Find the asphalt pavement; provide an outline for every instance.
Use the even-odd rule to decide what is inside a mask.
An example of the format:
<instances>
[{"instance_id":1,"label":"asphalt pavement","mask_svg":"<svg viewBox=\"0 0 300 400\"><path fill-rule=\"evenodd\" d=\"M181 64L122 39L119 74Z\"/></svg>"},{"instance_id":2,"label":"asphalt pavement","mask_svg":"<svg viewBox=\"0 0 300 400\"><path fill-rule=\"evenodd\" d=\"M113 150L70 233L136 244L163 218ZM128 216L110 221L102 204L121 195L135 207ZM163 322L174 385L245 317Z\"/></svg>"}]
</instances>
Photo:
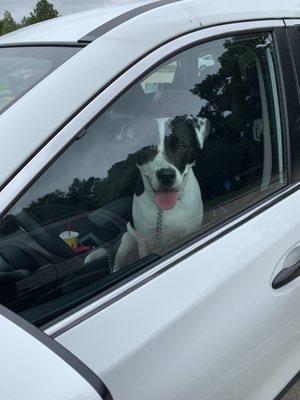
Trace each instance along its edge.
<instances>
[{"instance_id":1,"label":"asphalt pavement","mask_svg":"<svg viewBox=\"0 0 300 400\"><path fill-rule=\"evenodd\" d=\"M283 400L300 400L300 380L298 380L295 384L289 391L282 399Z\"/></svg>"}]
</instances>

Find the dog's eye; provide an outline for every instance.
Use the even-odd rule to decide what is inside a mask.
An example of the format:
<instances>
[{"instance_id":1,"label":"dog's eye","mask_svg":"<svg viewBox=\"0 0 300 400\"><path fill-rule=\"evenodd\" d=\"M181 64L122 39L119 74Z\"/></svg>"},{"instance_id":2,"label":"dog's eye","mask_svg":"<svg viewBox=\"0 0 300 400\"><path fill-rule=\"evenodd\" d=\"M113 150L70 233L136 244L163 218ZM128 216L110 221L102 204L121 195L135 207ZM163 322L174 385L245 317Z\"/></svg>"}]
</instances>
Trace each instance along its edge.
<instances>
[{"instance_id":1,"label":"dog's eye","mask_svg":"<svg viewBox=\"0 0 300 400\"><path fill-rule=\"evenodd\" d=\"M182 152L186 151L187 147L184 143L180 143L177 147L177 149L176 147L177 152Z\"/></svg>"}]
</instances>

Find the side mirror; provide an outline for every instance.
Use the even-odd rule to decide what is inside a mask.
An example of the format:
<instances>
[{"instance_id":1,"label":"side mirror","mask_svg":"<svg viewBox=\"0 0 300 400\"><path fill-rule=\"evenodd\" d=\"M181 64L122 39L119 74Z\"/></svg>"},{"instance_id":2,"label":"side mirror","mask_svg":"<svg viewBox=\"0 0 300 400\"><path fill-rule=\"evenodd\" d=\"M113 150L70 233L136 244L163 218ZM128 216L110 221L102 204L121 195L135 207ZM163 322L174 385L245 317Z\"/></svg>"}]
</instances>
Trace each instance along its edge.
<instances>
[{"instance_id":1,"label":"side mirror","mask_svg":"<svg viewBox=\"0 0 300 400\"><path fill-rule=\"evenodd\" d=\"M1 356L0 377L1 397L7 400L20 399L41 400L76 400L80 399L99 400L112 400L110 393L100 379L84 364L57 342L35 327L2 306L0 306L0 327L1 335L0 352Z\"/></svg>"}]
</instances>

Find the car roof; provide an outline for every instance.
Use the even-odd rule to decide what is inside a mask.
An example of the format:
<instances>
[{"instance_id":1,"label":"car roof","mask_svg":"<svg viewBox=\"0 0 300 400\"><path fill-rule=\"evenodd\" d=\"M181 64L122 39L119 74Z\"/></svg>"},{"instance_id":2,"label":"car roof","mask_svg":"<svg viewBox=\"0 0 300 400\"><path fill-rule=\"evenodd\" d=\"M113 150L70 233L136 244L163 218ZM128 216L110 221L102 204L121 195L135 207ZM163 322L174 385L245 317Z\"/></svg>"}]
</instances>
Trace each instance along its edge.
<instances>
[{"instance_id":1,"label":"car roof","mask_svg":"<svg viewBox=\"0 0 300 400\"><path fill-rule=\"evenodd\" d=\"M98 93L130 66L154 49L174 38L203 27L231 22L264 19L300 18L300 3L296 0L253 0L246 3L240 0L161 0L157 2L138 1L116 4L112 2L97 11L92 11L59 18L0 37L0 47L24 43L46 43L83 41L89 44L40 82L0 116L0 136L1 146L0 169L0 185L5 185L13 174L67 122Z\"/></svg>"},{"instance_id":2,"label":"car roof","mask_svg":"<svg viewBox=\"0 0 300 400\"><path fill-rule=\"evenodd\" d=\"M144 5L148 1L132 1L119 2L116 6L116 3L112 1L107 2L102 7L91 10L58 17L20 29L0 37L0 43L19 43L24 42L28 43L35 42L77 42L78 40L89 32L115 18L120 15L129 11L134 8Z\"/></svg>"},{"instance_id":3,"label":"car roof","mask_svg":"<svg viewBox=\"0 0 300 400\"><path fill-rule=\"evenodd\" d=\"M114 0L105 1L101 8L96 9L60 17L24 28L0 37L0 44L8 43L35 42L76 42L94 30L106 24L110 21L117 20L121 15L129 14L128 19L121 20L121 24L132 18L132 10L140 9L135 18L139 17L139 21L142 26L151 23L150 19L160 19L161 15L161 7L169 6L169 11L175 16L183 12L186 16L185 25L188 30L190 27L190 19L197 20L199 26L206 26L237 21L256 19L287 18L295 18L300 17L300 4L298 0L254 0L247 2L239 0L182 0L140 1L136 0L115 2ZM118 23L110 25L116 27Z\"/></svg>"}]
</instances>

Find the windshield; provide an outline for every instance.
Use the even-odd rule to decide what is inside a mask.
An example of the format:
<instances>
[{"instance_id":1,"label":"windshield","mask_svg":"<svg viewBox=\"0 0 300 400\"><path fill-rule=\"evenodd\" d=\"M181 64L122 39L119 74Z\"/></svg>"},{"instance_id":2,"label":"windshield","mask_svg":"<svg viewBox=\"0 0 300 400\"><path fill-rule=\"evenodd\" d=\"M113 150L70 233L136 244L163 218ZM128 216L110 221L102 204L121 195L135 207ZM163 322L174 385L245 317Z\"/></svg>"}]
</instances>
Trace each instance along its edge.
<instances>
[{"instance_id":1,"label":"windshield","mask_svg":"<svg viewBox=\"0 0 300 400\"><path fill-rule=\"evenodd\" d=\"M0 114L5 110L39 82L76 53L80 50L80 47L68 47L40 46L30 47L27 46L23 47L18 47L0 48Z\"/></svg>"}]
</instances>

